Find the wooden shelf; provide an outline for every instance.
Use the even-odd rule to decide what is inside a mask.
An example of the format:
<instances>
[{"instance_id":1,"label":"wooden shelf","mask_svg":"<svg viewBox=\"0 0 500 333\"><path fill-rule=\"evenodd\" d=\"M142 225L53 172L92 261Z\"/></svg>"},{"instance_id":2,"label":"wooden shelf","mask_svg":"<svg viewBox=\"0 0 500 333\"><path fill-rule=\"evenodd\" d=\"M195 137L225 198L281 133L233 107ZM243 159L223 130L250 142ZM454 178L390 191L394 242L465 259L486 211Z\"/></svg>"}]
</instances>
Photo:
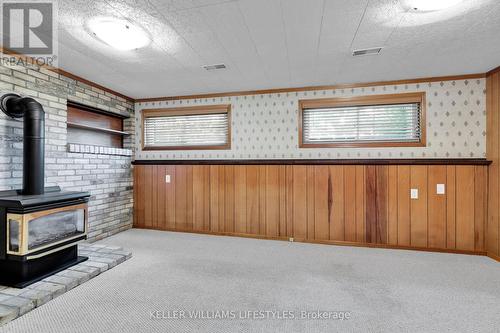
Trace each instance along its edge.
<instances>
[{"instance_id":1,"label":"wooden shelf","mask_svg":"<svg viewBox=\"0 0 500 333\"><path fill-rule=\"evenodd\" d=\"M117 135L125 136L129 136L130 134L131 133L120 131L114 130L106 128L92 126L75 123L71 122L67 122L67 126L69 127L85 129L100 132Z\"/></svg>"}]
</instances>

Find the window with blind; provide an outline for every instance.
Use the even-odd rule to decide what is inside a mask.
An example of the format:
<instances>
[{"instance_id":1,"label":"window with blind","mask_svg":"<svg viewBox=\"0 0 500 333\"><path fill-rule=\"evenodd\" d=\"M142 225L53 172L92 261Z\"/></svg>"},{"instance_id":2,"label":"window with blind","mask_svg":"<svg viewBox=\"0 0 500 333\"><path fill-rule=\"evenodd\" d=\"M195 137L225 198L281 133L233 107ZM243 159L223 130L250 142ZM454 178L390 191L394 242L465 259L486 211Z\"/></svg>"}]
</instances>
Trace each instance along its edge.
<instances>
[{"instance_id":1,"label":"window with blind","mask_svg":"<svg viewBox=\"0 0 500 333\"><path fill-rule=\"evenodd\" d=\"M143 150L157 150L220 149L229 149L231 140L230 137L231 130L230 123L230 105L212 105L206 106L180 108L158 109L153 109L143 110Z\"/></svg>"},{"instance_id":2,"label":"window with blind","mask_svg":"<svg viewBox=\"0 0 500 333\"><path fill-rule=\"evenodd\" d=\"M409 93L405 94L363 96L350 98L321 99L315 100L303 100L299 102L299 146L303 148L340 147L415 146L425 146L425 93Z\"/></svg>"}]
</instances>

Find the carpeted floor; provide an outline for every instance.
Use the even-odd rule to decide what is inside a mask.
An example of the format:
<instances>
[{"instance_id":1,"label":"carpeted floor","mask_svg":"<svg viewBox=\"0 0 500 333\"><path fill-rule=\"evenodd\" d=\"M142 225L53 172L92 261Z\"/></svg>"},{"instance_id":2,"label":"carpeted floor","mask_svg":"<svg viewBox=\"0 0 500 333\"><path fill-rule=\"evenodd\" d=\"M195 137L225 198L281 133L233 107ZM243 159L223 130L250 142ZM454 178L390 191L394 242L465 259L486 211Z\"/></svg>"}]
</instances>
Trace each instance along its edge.
<instances>
[{"instance_id":1,"label":"carpeted floor","mask_svg":"<svg viewBox=\"0 0 500 333\"><path fill-rule=\"evenodd\" d=\"M447 254L332 246L165 232L133 229L106 239L103 243L123 246L132 251L132 259L78 287L3 327L0 332L44 333L71 332L300 332L500 332L500 264L486 257ZM233 319L189 319L190 311L204 311L203 316L221 316L222 312ZM319 311L328 311L331 319L301 319L302 310L312 317ZM350 318L346 320L334 319L344 314L335 311L349 312ZM171 318L182 314L187 318ZM262 311L250 314L246 311Z\"/></svg>"}]
</instances>

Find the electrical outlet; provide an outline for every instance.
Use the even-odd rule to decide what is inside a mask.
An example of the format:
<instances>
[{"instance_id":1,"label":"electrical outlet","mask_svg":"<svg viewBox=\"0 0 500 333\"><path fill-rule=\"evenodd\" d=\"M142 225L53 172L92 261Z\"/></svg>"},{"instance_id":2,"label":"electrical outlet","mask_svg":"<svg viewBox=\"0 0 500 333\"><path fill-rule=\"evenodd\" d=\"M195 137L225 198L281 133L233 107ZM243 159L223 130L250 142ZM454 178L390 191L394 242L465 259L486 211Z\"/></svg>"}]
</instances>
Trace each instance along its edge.
<instances>
[{"instance_id":1,"label":"electrical outlet","mask_svg":"<svg viewBox=\"0 0 500 333\"><path fill-rule=\"evenodd\" d=\"M418 199L418 189L411 189L410 195L411 199Z\"/></svg>"},{"instance_id":2,"label":"electrical outlet","mask_svg":"<svg viewBox=\"0 0 500 333\"><path fill-rule=\"evenodd\" d=\"M166 175L165 177L165 181L166 183L170 183L171 181L170 175Z\"/></svg>"},{"instance_id":3,"label":"electrical outlet","mask_svg":"<svg viewBox=\"0 0 500 333\"><path fill-rule=\"evenodd\" d=\"M437 184L436 187L436 194L440 194L441 195L445 194L445 184Z\"/></svg>"},{"instance_id":4,"label":"electrical outlet","mask_svg":"<svg viewBox=\"0 0 500 333\"><path fill-rule=\"evenodd\" d=\"M290 237L289 240L289 242L294 242L294 238L292 237Z\"/></svg>"}]
</instances>

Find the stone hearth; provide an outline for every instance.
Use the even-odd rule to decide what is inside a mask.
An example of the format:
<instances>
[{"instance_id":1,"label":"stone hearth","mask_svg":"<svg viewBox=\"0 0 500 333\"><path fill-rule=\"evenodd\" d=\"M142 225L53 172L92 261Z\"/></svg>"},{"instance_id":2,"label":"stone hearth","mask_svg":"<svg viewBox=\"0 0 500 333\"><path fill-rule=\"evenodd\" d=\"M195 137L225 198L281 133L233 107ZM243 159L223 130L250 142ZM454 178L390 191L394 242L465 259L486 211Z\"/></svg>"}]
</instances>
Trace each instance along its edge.
<instances>
[{"instance_id":1,"label":"stone hearth","mask_svg":"<svg viewBox=\"0 0 500 333\"><path fill-rule=\"evenodd\" d=\"M132 256L131 252L122 249L121 247L96 244L84 244L79 244L79 255L84 256L88 256L89 260L81 263L42 280L25 288L21 289L0 286L0 327L10 321L15 319L72 289L123 262Z\"/></svg>"}]
</instances>

